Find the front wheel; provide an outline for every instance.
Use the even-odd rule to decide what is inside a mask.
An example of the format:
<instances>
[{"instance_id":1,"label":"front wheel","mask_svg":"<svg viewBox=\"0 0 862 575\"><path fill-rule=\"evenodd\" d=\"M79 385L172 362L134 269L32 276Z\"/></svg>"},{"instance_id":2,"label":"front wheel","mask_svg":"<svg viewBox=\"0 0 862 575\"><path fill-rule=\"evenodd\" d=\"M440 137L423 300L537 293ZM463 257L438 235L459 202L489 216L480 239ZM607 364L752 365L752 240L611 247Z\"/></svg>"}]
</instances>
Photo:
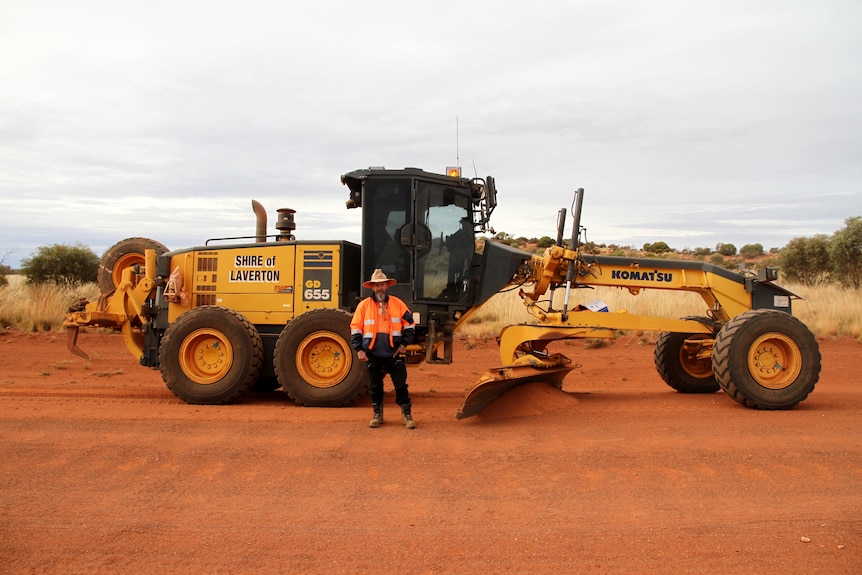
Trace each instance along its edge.
<instances>
[{"instance_id":1,"label":"front wheel","mask_svg":"<svg viewBox=\"0 0 862 575\"><path fill-rule=\"evenodd\" d=\"M244 316L233 310L217 306L201 306L182 314L166 331L161 343L159 354L160 369L166 385L178 397L190 404L222 404L234 401L244 394L259 376L263 361L263 347L261 338L257 330Z\"/></svg>"},{"instance_id":2,"label":"front wheel","mask_svg":"<svg viewBox=\"0 0 862 575\"><path fill-rule=\"evenodd\" d=\"M682 393L715 393L721 388L715 378L711 359L712 343L713 339L711 335L705 334L691 334L668 332L662 332L659 337L654 352L654 359L657 371L664 381L672 388Z\"/></svg>"},{"instance_id":3,"label":"front wheel","mask_svg":"<svg viewBox=\"0 0 862 575\"><path fill-rule=\"evenodd\" d=\"M803 401L813 390L818 380L821 367L821 357L816 339L804 324L792 315L778 310L762 309L743 313L726 323L719 332L716 338L713 356L713 368L721 388L736 401L746 406L761 409L788 409Z\"/></svg>"},{"instance_id":4,"label":"front wheel","mask_svg":"<svg viewBox=\"0 0 862 575\"><path fill-rule=\"evenodd\" d=\"M350 315L344 311L331 309L321 309L305 313L288 323L282 331L276 343L274 357L274 367L278 380L289 397L300 405L319 407L338 407L347 405L367 391L368 385L368 375L363 363L355 359L350 343Z\"/></svg>"}]
</instances>

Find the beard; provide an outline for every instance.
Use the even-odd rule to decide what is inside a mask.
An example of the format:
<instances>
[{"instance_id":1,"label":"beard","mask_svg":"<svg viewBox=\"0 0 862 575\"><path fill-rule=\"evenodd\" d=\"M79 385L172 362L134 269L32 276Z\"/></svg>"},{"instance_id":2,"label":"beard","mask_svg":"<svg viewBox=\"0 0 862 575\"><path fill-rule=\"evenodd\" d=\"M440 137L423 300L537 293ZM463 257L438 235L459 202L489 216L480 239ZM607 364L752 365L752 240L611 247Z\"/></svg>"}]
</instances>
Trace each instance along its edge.
<instances>
[{"instance_id":1,"label":"beard","mask_svg":"<svg viewBox=\"0 0 862 575\"><path fill-rule=\"evenodd\" d=\"M374 292L374 296L377 302L381 303L385 301L386 297L386 293L384 292Z\"/></svg>"}]
</instances>

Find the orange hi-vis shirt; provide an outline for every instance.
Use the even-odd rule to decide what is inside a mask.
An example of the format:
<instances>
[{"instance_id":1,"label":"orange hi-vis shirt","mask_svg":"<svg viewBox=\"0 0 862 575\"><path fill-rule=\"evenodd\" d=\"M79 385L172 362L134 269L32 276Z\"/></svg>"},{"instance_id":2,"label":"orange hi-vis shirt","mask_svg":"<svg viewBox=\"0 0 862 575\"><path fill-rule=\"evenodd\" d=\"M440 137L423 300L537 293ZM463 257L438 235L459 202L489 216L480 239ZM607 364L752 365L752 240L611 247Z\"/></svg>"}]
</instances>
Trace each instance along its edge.
<instances>
[{"instance_id":1,"label":"orange hi-vis shirt","mask_svg":"<svg viewBox=\"0 0 862 575\"><path fill-rule=\"evenodd\" d=\"M381 304L372 296L360 302L354 314L350 324L352 345L356 351L392 353L401 345L407 345L412 342L414 334L414 325L412 313L404 302L396 297L390 296ZM378 334L388 334L388 345L389 349L385 349L385 343L377 340Z\"/></svg>"}]
</instances>

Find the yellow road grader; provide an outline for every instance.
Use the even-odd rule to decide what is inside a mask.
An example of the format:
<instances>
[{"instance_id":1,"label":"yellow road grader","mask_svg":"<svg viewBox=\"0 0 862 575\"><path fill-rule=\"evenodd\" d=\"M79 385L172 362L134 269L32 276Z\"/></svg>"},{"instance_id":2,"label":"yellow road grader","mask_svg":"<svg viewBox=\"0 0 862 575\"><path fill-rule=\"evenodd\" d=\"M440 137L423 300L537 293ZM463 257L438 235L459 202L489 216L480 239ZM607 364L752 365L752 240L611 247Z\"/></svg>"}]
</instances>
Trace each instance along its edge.
<instances>
[{"instance_id":1,"label":"yellow road grader","mask_svg":"<svg viewBox=\"0 0 862 575\"><path fill-rule=\"evenodd\" d=\"M567 210L557 213L557 242L538 256L495 241L486 242L481 254L475 250L477 234L487 231L498 198L494 179L435 174L413 168L395 170L373 168L351 171L340 178L349 191L347 207L362 210L362 242L296 240L293 209L279 209L273 236L267 233L267 212L253 200L256 223L254 236L210 239L204 245L171 251L152 239L131 237L111 247L102 258L98 281L103 294L96 302L81 302L69 310L64 322L71 352L87 357L77 344L79 328L89 325L121 330L127 347L143 366L159 369L169 390L189 404L223 404L236 400L258 381L274 380L294 402L307 406L345 406L367 391L367 374L350 349L349 317L364 294L362 283L377 268L398 281L389 291L409 304L416 322L416 341L407 350L407 363L452 363L454 330L502 288L517 289L534 322L505 327L500 335L500 365L488 370L466 397L455 417L473 416L508 389L523 383L540 380L559 387L574 366L567 356L547 351L553 341L581 338L611 338L625 330L659 331L654 357L658 373L667 384L682 393L713 393L720 389L737 402L758 409L787 409L804 400L814 388L820 373L819 345L807 327L791 314L792 293L776 284L777 270L768 267L755 274L733 272L708 263L594 255L580 251L582 189L575 191L570 239L564 241ZM575 302L578 289L612 285L636 295L646 288L696 292L704 301L704 316L675 319L597 311ZM553 304L556 290L564 290L563 304Z\"/></svg>"}]
</instances>

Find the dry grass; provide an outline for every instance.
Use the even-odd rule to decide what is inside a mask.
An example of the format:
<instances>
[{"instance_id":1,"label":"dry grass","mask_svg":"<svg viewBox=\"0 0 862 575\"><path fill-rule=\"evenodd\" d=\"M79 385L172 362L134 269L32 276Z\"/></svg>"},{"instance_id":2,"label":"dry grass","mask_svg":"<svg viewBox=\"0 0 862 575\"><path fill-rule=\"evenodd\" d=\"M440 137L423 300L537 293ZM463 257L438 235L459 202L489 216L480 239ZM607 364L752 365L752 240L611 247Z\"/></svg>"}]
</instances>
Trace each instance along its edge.
<instances>
[{"instance_id":1,"label":"dry grass","mask_svg":"<svg viewBox=\"0 0 862 575\"><path fill-rule=\"evenodd\" d=\"M51 284L35 285L28 285L21 276L9 276L9 285L0 288L0 327L12 326L23 331L36 332L42 331L47 332L60 328L68 307L82 297L94 300L99 296L98 286L94 283L76 287L72 286L60 286Z\"/></svg>"},{"instance_id":2,"label":"dry grass","mask_svg":"<svg viewBox=\"0 0 862 575\"><path fill-rule=\"evenodd\" d=\"M822 338L839 337L851 337L862 343L862 293L831 285L812 287L787 283L784 287L804 298L793 303L793 311L796 316L807 325L815 335Z\"/></svg>"},{"instance_id":3,"label":"dry grass","mask_svg":"<svg viewBox=\"0 0 862 575\"><path fill-rule=\"evenodd\" d=\"M9 286L0 287L0 327L12 326L23 331L51 331L60 329L66 309L81 297L94 301L99 295L98 286L92 283L77 287L48 285L30 286L19 276L9 276ZM785 284L786 288L805 298L794 302L794 314L809 327L818 338L850 337L862 342L862 298L858 292L834 286L808 286ZM600 288L576 290L571 295L571 305L587 303L595 299L603 300L611 311L626 311L635 314L672 318L706 314L705 304L697 294L681 291L645 290L635 297L622 288ZM463 325L458 328L458 335L478 339L495 337L505 325L535 322L514 290L495 295ZM558 290L555 299L555 308L561 308L564 294L563 290Z\"/></svg>"}]
</instances>

